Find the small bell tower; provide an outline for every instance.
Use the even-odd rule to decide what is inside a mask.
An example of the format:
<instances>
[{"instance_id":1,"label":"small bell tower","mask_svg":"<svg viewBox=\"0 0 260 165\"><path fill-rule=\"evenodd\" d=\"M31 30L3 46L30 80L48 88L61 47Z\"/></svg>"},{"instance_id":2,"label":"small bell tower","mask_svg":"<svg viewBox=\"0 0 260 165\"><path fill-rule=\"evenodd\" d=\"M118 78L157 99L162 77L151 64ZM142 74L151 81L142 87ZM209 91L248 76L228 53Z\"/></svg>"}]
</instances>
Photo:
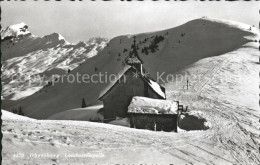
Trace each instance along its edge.
<instances>
[{"instance_id":1,"label":"small bell tower","mask_svg":"<svg viewBox=\"0 0 260 165\"><path fill-rule=\"evenodd\" d=\"M142 66L143 62L139 56L137 51L136 42L136 38L134 35L134 40L130 50L129 55L126 59L125 61L127 65L129 65L133 67L138 70L141 74L143 74L143 70Z\"/></svg>"}]
</instances>

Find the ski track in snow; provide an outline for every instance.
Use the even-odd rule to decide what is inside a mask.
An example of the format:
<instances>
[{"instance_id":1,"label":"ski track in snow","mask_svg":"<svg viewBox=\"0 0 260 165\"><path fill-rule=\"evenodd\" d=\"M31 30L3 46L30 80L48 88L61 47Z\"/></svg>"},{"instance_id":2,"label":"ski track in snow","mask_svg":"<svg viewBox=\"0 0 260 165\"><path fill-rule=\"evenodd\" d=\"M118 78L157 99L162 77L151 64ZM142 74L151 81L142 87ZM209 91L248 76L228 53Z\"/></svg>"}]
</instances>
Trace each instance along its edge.
<instances>
[{"instance_id":1,"label":"ski track in snow","mask_svg":"<svg viewBox=\"0 0 260 165\"><path fill-rule=\"evenodd\" d=\"M141 130L107 124L82 121L72 121L36 120L22 119L16 116L3 118L3 164L11 165L20 164L73 164L77 165L84 164L113 164L117 163L152 164L204 164L208 165L237 164L245 165L250 164L260 164L259 148L260 146L260 128L259 89L259 76L260 65L258 64L259 58L258 43L250 43L236 50L218 56L201 59L193 65L186 67L183 71L200 76L203 78L191 77L189 80L191 84L189 89L184 89L186 79L177 85L175 82L165 84L167 99L180 101L180 104L188 107L189 114L206 119L209 129L204 131L191 131L175 133L173 132L156 132L145 130ZM45 153L58 154L68 153L73 154L77 153L82 154L90 153L93 154L99 153L104 156L93 158L89 157L83 158L67 158L63 156L59 158L35 158L29 157L30 153L36 153L41 154ZM24 158L14 158L14 153L25 153ZM223 75L233 78L232 81L224 81ZM243 25L243 29L248 27Z\"/></svg>"},{"instance_id":2,"label":"ski track in snow","mask_svg":"<svg viewBox=\"0 0 260 165\"><path fill-rule=\"evenodd\" d=\"M256 64L248 64L247 59L255 59L259 57L255 55L258 50L253 50L251 55L241 54L250 50L243 48L240 50L218 57L221 62L216 64L213 68L208 70L205 75L207 81L203 80L196 85L200 91L201 98L194 101L189 108L191 113L206 118L211 124L210 129L205 131L192 131L181 133L177 133L156 132L145 130L139 130L106 124L71 121L50 121L40 120L25 122L26 121L4 120L3 127L4 138L3 145L13 148L18 148L17 153L20 149L28 155L23 159L18 160L30 164L41 162L47 163L62 164L66 163L75 164L89 164L96 163L100 164L109 163L128 163L167 164L171 163L178 164L259 164L260 160L259 156L260 130L260 125L258 121L260 117L259 112L252 108L236 104L235 100L226 100L214 99L214 97L223 92L220 86L216 86L217 81L222 71L227 72L231 62L234 62L234 57L236 57L235 62L246 63L249 68ZM46 152L57 153L102 153L104 157L94 158L71 158L43 159L28 158L30 152L42 153ZM4 162L8 162L12 161L10 153L12 150L4 148L3 150L4 156ZM215 95L212 96L207 89L211 89L213 86L217 87ZM167 95L167 99L171 98L170 94L175 92L170 90ZM194 89L190 89L191 92L186 95L193 95ZM258 70L252 70L248 74L253 74ZM232 82L239 88L237 82ZM179 100L185 105L185 100ZM32 147L26 147L23 145L28 145ZM230 87L230 90L237 90ZM19 129L15 125L20 125ZM25 151L30 148L33 150Z\"/></svg>"}]
</instances>

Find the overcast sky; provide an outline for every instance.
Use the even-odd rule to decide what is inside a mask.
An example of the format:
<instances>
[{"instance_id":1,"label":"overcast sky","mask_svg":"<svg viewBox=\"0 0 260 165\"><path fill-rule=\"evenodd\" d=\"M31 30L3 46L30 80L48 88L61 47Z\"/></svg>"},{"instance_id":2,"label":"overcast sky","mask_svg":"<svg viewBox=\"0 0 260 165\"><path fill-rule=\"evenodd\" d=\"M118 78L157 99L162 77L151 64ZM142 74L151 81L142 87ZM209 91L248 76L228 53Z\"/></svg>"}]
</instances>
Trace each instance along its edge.
<instances>
[{"instance_id":1,"label":"overcast sky","mask_svg":"<svg viewBox=\"0 0 260 165\"><path fill-rule=\"evenodd\" d=\"M90 38L99 36L109 38L111 38L119 35L130 34L161 30L174 27L196 18L200 18L204 16L224 19L228 19L245 23L257 26L260 18L259 16L260 2L221 2L210 2L190 1L186 2L164 1L123 2L119 1L106 2L98 1L73 2L64 0L60 2L52 1L30 1L14 1L10 2L4 1L1 2L2 14L2 20L1 22L3 27L22 22L25 22L29 27L29 29L33 34L41 36L56 32L61 34L70 42L86 41Z\"/></svg>"}]
</instances>

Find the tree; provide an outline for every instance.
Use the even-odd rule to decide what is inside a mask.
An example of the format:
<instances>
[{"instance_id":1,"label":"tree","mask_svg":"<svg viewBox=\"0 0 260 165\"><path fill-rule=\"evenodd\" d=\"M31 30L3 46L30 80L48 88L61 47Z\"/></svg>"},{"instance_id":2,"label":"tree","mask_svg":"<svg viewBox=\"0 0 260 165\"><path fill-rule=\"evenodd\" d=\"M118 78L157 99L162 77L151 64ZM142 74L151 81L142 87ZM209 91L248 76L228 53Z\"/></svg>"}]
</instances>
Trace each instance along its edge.
<instances>
[{"instance_id":1,"label":"tree","mask_svg":"<svg viewBox=\"0 0 260 165\"><path fill-rule=\"evenodd\" d=\"M24 116L24 114L21 107L19 107L19 109L18 114Z\"/></svg>"},{"instance_id":2,"label":"tree","mask_svg":"<svg viewBox=\"0 0 260 165\"><path fill-rule=\"evenodd\" d=\"M144 47L144 51L147 56L148 54L148 47Z\"/></svg>"},{"instance_id":3,"label":"tree","mask_svg":"<svg viewBox=\"0 0 260 165\"><path fill-rule=\"evenodd\" d=\"M81 108L87 107L86 106L85 99L83 97L82 99L82 103Z\"/></svg>"}]
</instances>

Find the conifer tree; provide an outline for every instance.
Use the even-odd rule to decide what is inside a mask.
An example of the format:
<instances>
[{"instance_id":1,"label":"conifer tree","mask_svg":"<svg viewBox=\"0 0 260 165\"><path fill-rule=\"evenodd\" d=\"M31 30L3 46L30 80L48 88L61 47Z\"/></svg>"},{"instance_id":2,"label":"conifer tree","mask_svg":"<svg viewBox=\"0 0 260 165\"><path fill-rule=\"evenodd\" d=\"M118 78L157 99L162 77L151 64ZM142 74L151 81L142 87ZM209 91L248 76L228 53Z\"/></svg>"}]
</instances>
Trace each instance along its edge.
<instances>
[{"instance_id":1,"label":"conifer tree","mask_svg":"<svg viewBox=\"0 0 260 165\"><path fill-rule=\"evenodd\" d=\"M85 99L83 97L82 99L82 103L81 108L87 107L86 106Z\"/></svg>"},{"instance_id":2,"label":"conifer tree","mask_svg":"<svg viewBox=\"0 0 260 165\"><path fill-rule=\"evenodd\" d=\"M19 107L19 109L18 114L24 116L24 114L21 107Z\"/></svg>"}]
</instances>

